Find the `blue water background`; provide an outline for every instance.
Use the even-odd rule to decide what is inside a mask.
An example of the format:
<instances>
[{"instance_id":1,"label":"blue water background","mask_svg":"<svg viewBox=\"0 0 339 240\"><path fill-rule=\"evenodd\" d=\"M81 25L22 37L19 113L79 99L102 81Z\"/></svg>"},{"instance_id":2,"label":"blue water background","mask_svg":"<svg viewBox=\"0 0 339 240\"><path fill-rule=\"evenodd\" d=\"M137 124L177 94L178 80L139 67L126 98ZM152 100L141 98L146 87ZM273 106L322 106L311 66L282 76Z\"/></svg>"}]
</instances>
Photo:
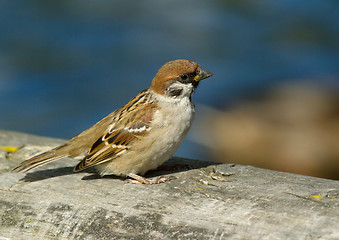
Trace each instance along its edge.
<instances>
[{"instance_id":1,"label":"blue water background","mask_svg":"<svg viewBox=\"0 0 339 240\"><path fill-rule=\"evenodd\" d=\"M306 79L333 87L338 87L339 65L339 1L321 0L257 1L243 0L221 1L216 0L128 1L105 1L75 0L45 1L44 0L0 1L0 128L47 136L69 139L83 130L89 127L114 110L122 106L134 96L149 85L158 68L164 63L174 59L183 58L195 61L216 75L201 84L194 97L195 102L220 109L231 105L246 96L256 94L280 83L302 81ZM186 140L175 155L201 159L205 158L204 149L189 140Z\"/></svg>"}]
</instances>

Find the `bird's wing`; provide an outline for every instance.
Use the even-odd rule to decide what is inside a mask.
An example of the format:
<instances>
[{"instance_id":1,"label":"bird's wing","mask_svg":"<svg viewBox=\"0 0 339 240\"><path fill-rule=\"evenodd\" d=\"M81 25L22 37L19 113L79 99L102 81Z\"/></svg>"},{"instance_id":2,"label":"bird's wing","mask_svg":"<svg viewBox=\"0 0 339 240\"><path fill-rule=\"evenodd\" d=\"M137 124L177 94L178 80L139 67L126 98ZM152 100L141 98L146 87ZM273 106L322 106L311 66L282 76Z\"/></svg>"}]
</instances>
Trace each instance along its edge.
<instances>
[{"instance_id":1,"label":"bird's wing","mask_svg":"<svg viewBox=\"0 0 339 240\"><path fill-rule=\"evenodd\" d=\"M147 135L151 129L150 124L157 109L157 105L155 103L148 101L145 92L142 92L122 108L118 110L114 116L112 124L108 127L104 133L92 146L89 152L84 158L74 169L75 173L89 167L111 160L127 152L130 148L133 142L134 142L138 139Z\"/></svg>"}]
</instances>

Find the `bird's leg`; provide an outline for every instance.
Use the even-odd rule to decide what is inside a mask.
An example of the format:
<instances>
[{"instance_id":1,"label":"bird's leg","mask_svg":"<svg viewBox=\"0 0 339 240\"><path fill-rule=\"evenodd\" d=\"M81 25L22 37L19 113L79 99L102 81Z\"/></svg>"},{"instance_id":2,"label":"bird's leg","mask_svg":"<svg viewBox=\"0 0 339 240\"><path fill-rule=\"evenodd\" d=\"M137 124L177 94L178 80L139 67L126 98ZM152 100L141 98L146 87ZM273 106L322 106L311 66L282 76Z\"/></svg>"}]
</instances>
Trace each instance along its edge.
<instances>
[{"instance_id":1,"label":"bird's leg","mask_svg":"<svg viewBox=\"0 0 339 240\"><path fill-rule=\"evenodd\" d=\"M136 174L132 173L131 173L127 175L131 178L133 178L125 180L132 184L157 184L166 182L171 180L175 178L174 176L167 177L163 176L153 178L149 179L146 178Z\"/></svg>"}]
</instances>

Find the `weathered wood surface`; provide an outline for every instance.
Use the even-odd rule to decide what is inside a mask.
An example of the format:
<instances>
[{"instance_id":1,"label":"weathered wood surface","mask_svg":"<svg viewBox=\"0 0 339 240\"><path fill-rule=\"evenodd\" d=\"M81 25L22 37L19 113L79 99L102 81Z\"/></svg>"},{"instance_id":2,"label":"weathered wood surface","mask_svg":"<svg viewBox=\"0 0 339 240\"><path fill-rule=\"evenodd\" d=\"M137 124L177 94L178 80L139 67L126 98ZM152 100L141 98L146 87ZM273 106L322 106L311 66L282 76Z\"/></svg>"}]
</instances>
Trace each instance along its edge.
<instances>
[{"instance_id":1,"label":"weathered wood surface","mask_svg":"<svg viewBox=\"0 0 339 240\"><path fill-rule=\"evenodd\" d=\"M0 131L0 145L21 147L18 151L9 153L12 149L0 150L0 239L181 239L339 239L339 181L328 180L260 169L252 167L228 164L220 164L177 158L170 160L168 164L180 163L189 165L191 169L184 169L168 172L155 171L150 174L154 176L166 174L173 175L178 179L158 185L134 185L124 182L121 178L111 177L100 178L91 171L74 174L71 169L77 161L69 159L58 161L26 174L9 172L13 167L29 155L42 149L47 149L64 141L17 133Z\"/></svg>"}]
</instances>

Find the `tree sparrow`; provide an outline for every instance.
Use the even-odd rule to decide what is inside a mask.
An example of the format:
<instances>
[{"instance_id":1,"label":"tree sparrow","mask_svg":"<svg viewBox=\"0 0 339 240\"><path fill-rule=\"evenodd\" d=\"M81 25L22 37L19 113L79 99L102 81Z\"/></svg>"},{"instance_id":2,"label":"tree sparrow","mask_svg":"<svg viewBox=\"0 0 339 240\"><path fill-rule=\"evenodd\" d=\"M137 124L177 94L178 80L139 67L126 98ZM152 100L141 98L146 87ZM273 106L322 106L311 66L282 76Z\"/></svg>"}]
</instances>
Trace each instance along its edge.
<instances>
[{"instance_id":1,"label":"tree sparrow","mask_svg":"<svg viewBox=\"0 0 339 240\"><path fill-rule=\"evenodd\" d=\"M186 60L176 60L164 64L158 71L151 84L150 88L144 90L130 101L123 107L113 112L96 124L60 146L24 161L13 170L25 172L45 164L66 157L83 158L74 169L74 173L95 165L100 175L113 174L132 178L130 182L135 183L154 184L164 182L170 179L162 176L152 179L142 177L148 170L155 169L170 158L179 147L191 126L195 110L192 99L192 95L202 79L208 78L214 74L202 69L197 63Z\"/></svg>"}]
</instances>

